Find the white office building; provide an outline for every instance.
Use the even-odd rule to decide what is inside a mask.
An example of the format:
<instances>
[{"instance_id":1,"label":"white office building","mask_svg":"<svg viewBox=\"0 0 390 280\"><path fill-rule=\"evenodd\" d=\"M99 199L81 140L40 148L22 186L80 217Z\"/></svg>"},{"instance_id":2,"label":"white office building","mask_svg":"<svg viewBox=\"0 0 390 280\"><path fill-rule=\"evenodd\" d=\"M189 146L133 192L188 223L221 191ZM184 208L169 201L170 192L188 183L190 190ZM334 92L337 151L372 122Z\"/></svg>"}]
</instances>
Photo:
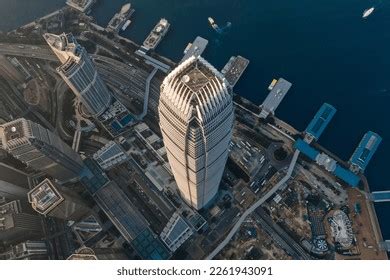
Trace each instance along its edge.
<instances>
[{"instance_id":1,"label":"white office building","mask_svg":"<svg viewBox=\"0 0 390 280\"><path fill-rule=\"evenodd\" d=\"M160 126L169 162L182 198L191 206L196 209L200 209L210 202L217 192L228 156L228 147L231 137L234 115L233 108L232 91L222 74L203 58L199 56L192 56L184 61L165 78L161 87L159 110Z\"/></svg>"}]
</instances>

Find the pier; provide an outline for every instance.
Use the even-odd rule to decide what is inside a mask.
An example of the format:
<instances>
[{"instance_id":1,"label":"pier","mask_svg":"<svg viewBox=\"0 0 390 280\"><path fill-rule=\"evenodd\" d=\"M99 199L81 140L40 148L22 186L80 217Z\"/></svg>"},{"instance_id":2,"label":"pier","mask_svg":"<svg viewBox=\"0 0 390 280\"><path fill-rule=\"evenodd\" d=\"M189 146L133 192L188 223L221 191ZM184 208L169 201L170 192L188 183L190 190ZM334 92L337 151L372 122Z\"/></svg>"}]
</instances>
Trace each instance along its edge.
<instances>
[{"instance_id":1,"label":"pier","mask_svg":"<svg viewBox=\"0 0 390 280\"><path fill-rule=\"evenodd\" d=\"M281 78L275 83L276 84L269 87L271 90L267 97L260 107L261 107L260 118L264 118L263 119L267 118L269 114L274 114L277 107L278 107L289 90L291 88L292 84L286 80L282 78Z\"/></svg>"},{"instance_id":2,"label":"pier","mask_svg":"<svg viewBox=\"0 0 390 280\"><path fill-rule=\"evenodd\" d=\"M81 12L85 13L90 11L92 6L96 1L97 0L67 0L66 3L69 6Z\"/></svg>"},{"instance_id":3,"label":"pier","mask_svg":"<svg viewBox=\"0 0 390 280\"><path fill-rule=\"evenodd\" d=\"M131 4L129 3L122 7L120 12L115 14L108 24L106 30L109 31L113 32L118 33L120 30L125 24L127 20L131 17L135 10L131 8Z\"/></svg>"},{"instance_id":4,"label":"pier","mask_svg":"<svg viewBox=\"0 0 390 280\"><path fill-rule=\"evenodd\" d=\"M385 251L390 252L390 240L387 240L380 243L380 245L381 249Z\"/></svg>"},{"instance_id":5,"label":"pier","mask_svg":"<svg viewBox=\"0 0 390 280\"><path fill-rule=\"evenodd\" d=\"M351 166L351 170L357 173L361 171L363 173L368 164L375 153L378 147L382 140L382 138L377 134L369 130L363 137L350 159Z\"/></svg>"},{"instance_id":6,"label":"pier","mask_svg":"<svg viewBox=\"0 0 390 280\"><path fill-rule=\"evenodd\" d=\"M224 67L221 72L225 77L229 84L233 87L234 87L240 78L247 67L250 61L247 59L241 56L232 56Z\"/></svg>"},{"instance_id":7,"label":"pier","mask_svg":"<svg viewBox=\"0 0 390 280\"><path fill-rule=\"evenodd\" d=\"M318 140L332 119L335 114L337 110L331 105L327 103L324 103L318 111L312 120L307 127L305 131L306 135L305 140L309 143L313 140Z\"/></svg>"},{"instance_id":8,"label":"pier","mask_svg":"<svg viewBox=\"0 0 390 280\"><path fill-rule=\"evenodd\" d=\"M374 202L390 202L390 191L374 191L376 192L372 192L369 196L370 200L372 200Z\"/></svg>"},{"instance_id":9,"label":"pier","mask_svg":"<svg viewBox=\"0 0 390 280\"><path fill-rule=\"evenodd\" d=\"M182 62L192 56L201 56L208 44L208 40L205 39L199 36L198 36L193 42L188 45L184 52L184 55L181 61Z\"/></svg>"}]
</instances>

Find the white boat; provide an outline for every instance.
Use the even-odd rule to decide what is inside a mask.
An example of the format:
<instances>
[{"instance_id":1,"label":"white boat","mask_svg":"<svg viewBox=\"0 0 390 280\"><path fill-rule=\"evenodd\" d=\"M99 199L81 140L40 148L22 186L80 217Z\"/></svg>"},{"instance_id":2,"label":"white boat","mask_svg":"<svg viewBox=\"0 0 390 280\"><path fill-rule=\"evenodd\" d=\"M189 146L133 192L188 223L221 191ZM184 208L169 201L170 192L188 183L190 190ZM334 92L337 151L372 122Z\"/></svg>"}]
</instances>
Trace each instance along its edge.
<instances>
[{"instance_id":1,"label":"white boat","mask_svg":"<svg viewBox=\"0 0 390 280\"><path fill-rule=\"evenodd\" d=\"M211 25L215 24L215 22L213 18L211 17L209 17L208 20L210 24Z\"/></svg>"},{"instance_id":2,"label":"white boat","mask_svg":"<svg viewBox=\"0 0 390 280\"><path fill-rule=\"evenodd\" d=\"M366 9L363 13L363 14L362 18L366 18L372 14L375 9L375 7L370 7L372 8Z\"/></svg>"}]
</instances>

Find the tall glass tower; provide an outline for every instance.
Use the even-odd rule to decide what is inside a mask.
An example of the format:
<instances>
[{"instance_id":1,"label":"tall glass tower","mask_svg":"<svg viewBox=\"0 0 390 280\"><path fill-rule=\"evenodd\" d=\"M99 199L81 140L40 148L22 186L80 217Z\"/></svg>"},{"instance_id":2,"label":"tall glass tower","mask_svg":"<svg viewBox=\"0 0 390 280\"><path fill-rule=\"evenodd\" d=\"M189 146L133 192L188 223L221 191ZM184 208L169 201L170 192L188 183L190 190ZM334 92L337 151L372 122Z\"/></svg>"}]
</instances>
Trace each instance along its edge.
<instances>
[{"instance_id":1,"label":"tall glass tower","mask_svg":"<svg viewBox=\"0 0 390 280\"><path fill-rule=\"evenodd\" d=\"M16 158L35 170L41 171L62 182L70 181L78 178L80 173L84 167L83 163L79 155L73 150L56 135L42 126L24 118L22 118L6 123L0 126L0 137L2 144L2 148Z\"/></svg>"},{"instance_id":2,"label":"tall glass tower","mask_svg":"<svg viewBox=\"0 0 390 280\"><path fill-rule=\"evenodd\" d=\"M82 46L78 44L72 34L64 34L58 35L47 33L43 36L50 47L62 63L62 65L57 68L59 74L69 86L72 90L80 99L82 103L93 116L98 116L106 110L110 104L111 100L111 95L103 81L101 79L91 59L86 51Z\"/></svg>"},{"instance_id":3,"label":"tall glass tower","mask_svg":"<svg viewBox=\"0 0 390 280\"><path fill-rule=\"evenodd\" d=\"M228 148L231 137L234 116L232 94L232 90L221 73L201 57L192 56L183 62L166 77L161 86L159 109L160 126L169 162L181 195L185 201L195 209L200 209L210 202L217 192L228 156Z\"/></svg>"}]
</instances>

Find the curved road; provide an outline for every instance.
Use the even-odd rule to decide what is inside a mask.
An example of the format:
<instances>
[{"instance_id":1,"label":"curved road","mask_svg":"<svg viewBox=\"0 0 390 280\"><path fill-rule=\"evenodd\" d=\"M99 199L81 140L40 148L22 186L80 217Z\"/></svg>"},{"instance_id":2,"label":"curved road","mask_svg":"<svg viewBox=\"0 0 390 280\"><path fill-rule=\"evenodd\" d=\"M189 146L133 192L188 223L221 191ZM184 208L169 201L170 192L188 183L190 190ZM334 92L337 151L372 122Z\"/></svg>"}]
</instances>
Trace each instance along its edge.
<instances>
[{"instance_id":1,"label":"curved road","mask_svg":"<svg viewBox=\"0 0 390 280\"><path fill-rule=\"evenodd\" d=\"M296 150L291 161L286 175L266 194L262 197L243 213L243 214L237 222L233 227L224 240L204 259L209 260L214 258L230 241L246 219L249 215L253 212L267 200L287 182L291 176L293 171L300 152Z\"/></svg>"}]
</instances>

